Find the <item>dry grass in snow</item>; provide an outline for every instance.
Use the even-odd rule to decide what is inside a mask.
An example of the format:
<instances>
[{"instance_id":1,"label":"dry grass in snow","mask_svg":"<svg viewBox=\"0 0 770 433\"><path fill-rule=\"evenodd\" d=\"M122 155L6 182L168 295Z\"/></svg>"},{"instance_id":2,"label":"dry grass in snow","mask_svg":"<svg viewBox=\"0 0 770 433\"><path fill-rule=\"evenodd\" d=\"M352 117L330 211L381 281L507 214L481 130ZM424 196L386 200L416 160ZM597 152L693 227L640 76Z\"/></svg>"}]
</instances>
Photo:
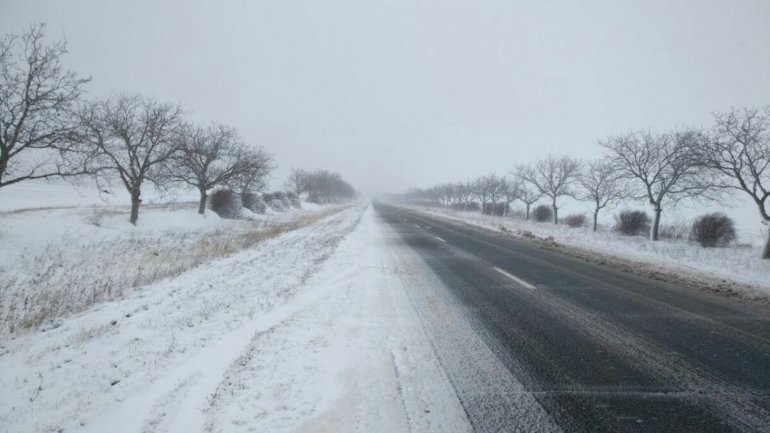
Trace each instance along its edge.
<instances>
[{"instance_id":1,"label":"dry grass in snow","mask_svg":"<svg viewBox=\"0 0 770 433\"><path fill-rule=\"evenodd\" d=\"M57 325L56 318L81 311L91 305L123 296L131 290L165 278L169 278L213 259L224 257L282 233L306 226L343 208L338 208L256 217L246 220L222 220L212 213L202 217L196 214L193 207L188 205L156 205L145 208L139 227L128 226L124 208L62 209L27 209L4 212L0 216L0 240L4 246L0 256L0 336L12 334L22 329Z\"/></svg>"}]
</instances>

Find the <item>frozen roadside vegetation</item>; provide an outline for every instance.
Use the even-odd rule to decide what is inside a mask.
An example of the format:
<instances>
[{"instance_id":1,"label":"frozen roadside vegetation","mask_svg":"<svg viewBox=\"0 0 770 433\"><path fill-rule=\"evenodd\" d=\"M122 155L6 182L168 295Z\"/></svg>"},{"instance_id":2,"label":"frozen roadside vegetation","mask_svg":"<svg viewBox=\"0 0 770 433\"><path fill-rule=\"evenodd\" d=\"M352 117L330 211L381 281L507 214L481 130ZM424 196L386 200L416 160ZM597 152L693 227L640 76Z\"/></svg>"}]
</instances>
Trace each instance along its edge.
<instances>
[{"instance_id":1,"label":"frozen roadside vegetation","mask_svg":"<svg viewBox=\"0 0 770 433\"><path fill-rule=\"evenodd\" d=\"M57 203L49 190L43 201L19 194L13 195L4 194L4 209L0 214L0 344L14 333L38 327L49 328L59 325L59 317L81 311L91 305L124 296L129 291L164 278L172 277L210 260L228 255L288 230L304 226L341 209L337 207L321 207L309 204L303 209L284 213L252 214L244 209L244 219L234 220L222 219L209 210L204 217L197 214L194 203L146 205L138 226L131 225L127 219L128 209L122 205L77 207L40 207L42 203ZM15 200L17 207L37 204L37 207L9 209Z\"/></svg>"},{"instance_id":2,"label":"frozen roadside vegetation","mask_svg":"<svg viewBox=\"0 0 770 433\"><path fill-rule=\"evenodd\" d=\"M283 233L227 257L207 262L178 276L133 290L120 300L102 303L65 319L59 327L42 332L21 334L4 345L0 358L0 380L5 390L0 396L0 432L80 431L109 432L382 431L462 432L471 430L463 411L424 334L395 266L370 205L357 205L296 230Z\"/></svg>"},{"instance_id":3,"label":"frozen roadside vegetation","mask_svg":"<svg viewBox=\"0 0 770 433\"><path fill-rule=\"evenodd\" d=\"M414 210L498 231L504 230L518 236L553 240L558 243L590 253L617 258L631 262L632 267L646 274L652 274L658 271L681 275L708 282L718 290L735 293L754 299L770 299L770 261L760 259L764 238L762 233L756 233L756 238L739 238L740 243L722 248L703 248L695 242L679 239L663 239L653 242L643 236L623 236L616 233L610 227L602 226L594 233L589 226L572 228L564 224L555 225L549 222L540 223L515 217L495 217L474 212L465 212L436 208L408 206Z\"/></svg>"}]
</instances>

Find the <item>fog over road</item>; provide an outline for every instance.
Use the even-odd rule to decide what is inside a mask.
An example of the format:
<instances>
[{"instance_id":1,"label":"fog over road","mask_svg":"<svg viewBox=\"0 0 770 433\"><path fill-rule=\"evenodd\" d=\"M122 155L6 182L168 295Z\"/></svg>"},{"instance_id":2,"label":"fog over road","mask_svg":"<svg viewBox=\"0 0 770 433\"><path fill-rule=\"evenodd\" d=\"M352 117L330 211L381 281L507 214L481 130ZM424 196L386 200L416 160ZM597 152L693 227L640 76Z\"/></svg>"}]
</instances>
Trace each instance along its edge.
<instances>
[{"instance_id":1,"label":"fog over road","mask_svg":"<svg viewBox=\"0 0 770 433\"><path fill-rule=\"evenodd\" d=\"M399 269L435 351L475 431L566 431L713 432L770 430L770 315L763 309L707 293L683 289L580 261L515 238L376 202L375 209L392 246L409 246L415 253L414 270ZM411 281L426 264L443 284L422 284Z\"/></svg>"}]
</instances>

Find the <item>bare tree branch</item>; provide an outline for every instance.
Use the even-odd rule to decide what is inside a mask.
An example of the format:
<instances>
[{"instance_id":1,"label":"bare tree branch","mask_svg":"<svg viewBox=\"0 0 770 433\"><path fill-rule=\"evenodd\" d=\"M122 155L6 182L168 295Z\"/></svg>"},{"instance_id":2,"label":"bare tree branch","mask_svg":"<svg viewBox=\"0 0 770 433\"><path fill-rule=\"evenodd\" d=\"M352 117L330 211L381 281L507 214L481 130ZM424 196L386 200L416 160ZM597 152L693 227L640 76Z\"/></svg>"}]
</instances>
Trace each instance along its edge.
<instances>
[{"instance_id":1,"label":"bare tree branch","mask_svg":"<svg viewBox=\"0 0 770 433\"><path fill-rule=\"evenodd\" d=\"M59 177L66 178L88 174L88 152L82 148L76 140L72 140L76 126L74 111L85 85L91 78L79 78L73 71L65 71L60 64L61 59L67 52L66 43L62 41L44 45L45 25L39 24L28 29L20 36L9 34L0 39L0 188L23 181Z\"/></svg>"},{"instance_id":2,"label":"bare tree branch","mask_svg":"<svg viewBox=\"0 0 770 433\"><path fill-rule=\"evenodd\" d=\"M307 192L308 188L309 179L309 175L306 171L301 169L293 168L286 182L286 188L293 193L294 193L298 200L303 193Z\"/></svg>"},{"instance_id":3,"label":"bare tree branch","mask_svg":"<svg viewBox=\"0 0 770 433\"><path fill-rule=\"evenodd\" d=\"M766 106L763 110L748 108L715 114L715 124L708 139L700 148L699 156L703 165L719 174L714 183L716 187L739 190L748 194L757 206L762 222L770 228L770 106ZM770 231L762 258L770 259Z\"/></svg>"}]
</instances>

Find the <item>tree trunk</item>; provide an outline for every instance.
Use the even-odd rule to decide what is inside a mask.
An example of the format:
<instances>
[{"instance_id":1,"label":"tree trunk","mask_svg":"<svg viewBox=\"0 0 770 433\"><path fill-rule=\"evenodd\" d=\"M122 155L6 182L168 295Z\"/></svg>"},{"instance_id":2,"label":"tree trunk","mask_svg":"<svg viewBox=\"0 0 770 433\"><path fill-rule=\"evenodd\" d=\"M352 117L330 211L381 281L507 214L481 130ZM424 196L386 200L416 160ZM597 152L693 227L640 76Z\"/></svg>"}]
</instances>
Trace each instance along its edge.
<instances>
[{"instance_id":1,"label":"tree trunk","mask_svg":"<svg viewBox=\"0 0 770 433\"><path fill-rule=\"evenodd\" d=\"M554 199L552 203L553 215L553 220L554 224L558 224L558 209L556 205L556 200Z\"/></svg>"},{"instance_id":2,"label":"tree trunk","mask_svg":"<svg viewBox=\"0 0 770 433\"><path fill-rule=\"evenodd\" d=\"M662 210L659 206L654 209L654 214L653 225L650 234L650 239L653 241L657 241L659 238L659 231L660 219Z\"/></svg>"},{"instance_id":3,"label":"tree trunk","mask_svg":"<svg viewBox=\"0 0 770 433\"><path fill-rule=\"evenodd\" d=\"M198 212L200 215L204 215L206 207L207 199L206 189L200 189L200 196Z\"/></svg>"},{"instance_id":4,"label":"tree trunk","mask_svg":"<svg viewBox=\"0 0 770 433\"><path fill-rule=\"evenodd\" d=\"M2 180L7 169L8 161L10 157L8 151L4 148L1 153L0 156L0 185L2 185Z\"/></svg>"},{"instance_id":5,"label":"tree trunk","mask_svg":"<svg viewBox=\"0 0 770 433\"><path fill-rule=\"evenodd\" d=\"M768 228L768 235L762 257L764 259L770 259L770 228Z\"/></svg>"},{"instance_id":6,"label":"tree trunk","mask_svg":"<svg viewBox=\"0 0 770 433\"><path fill-rule=\"evenodd\" d=\"M141 192L139 188L137 188L131 191L131 203L130 224L136 225L138 220L139 212L139 208L142 201L140 197L141 197Z\"/></svg>"},{"instance_id":7,"label":"tree trunk","mask_svg":"<svg viewBox=\"0 0 770 433\"><path fill-rule=\"evenodd\" d=\"M597 226L599 209L598 207L594 210L593 217L593 232L596 232L597 230Z\"/></svg>"},{"instance_id":8,"label":"tree trunk","mask_svg":"<svg viewBox=\"0 0 770 433\"><path fill-rule=\"evenodd\" d=\"M528 220L530 215L530 209L531 205L530 203L526 203L525 220Z\"/></svg>"}]
</instances>

